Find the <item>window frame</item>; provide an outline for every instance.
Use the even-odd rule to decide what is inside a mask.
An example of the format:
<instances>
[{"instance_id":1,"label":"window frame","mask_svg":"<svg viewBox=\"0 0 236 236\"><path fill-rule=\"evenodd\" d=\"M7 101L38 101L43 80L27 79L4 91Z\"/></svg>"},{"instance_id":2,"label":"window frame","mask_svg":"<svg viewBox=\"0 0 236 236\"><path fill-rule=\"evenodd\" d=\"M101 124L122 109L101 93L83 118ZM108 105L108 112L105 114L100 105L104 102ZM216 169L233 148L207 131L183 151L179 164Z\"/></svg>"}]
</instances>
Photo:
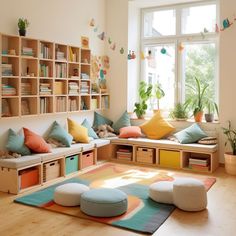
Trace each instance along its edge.
<instances>
[{"instance_id":1,"label":"window frame","mask_svg":"<svg viewBox=\"0 0 236 236\"><path fill-rule=\"evenodd\" d=\"M141 9L141 14L140 47L140 51L143 52L145 51L145 47L150 46L156 46L164 44L174 44L175 46L175 97L174 105L179 102L184 102L184 87L185 85L182 77L183 73L182 55L178 50L178 46L181 43L186 43L190 44L199 43L214 43L216 48L216 66L215 81L216 89L215 93L216 99L216 103L219 104L219 37L217 32L211 32L204 34L204 39L201 33L183 34L181 32L181 12L183 8L192 7L202 6L214 4L216 5L216 23L220 22L219 21L219 4L218 0L209 0L209 1L179 4L158 7L144 8ZM176 10L176 35L159 36L157 37L154 36L144 37L144 17L145 13L157 11L161 11L162 10ZM140 59L140 81L145 78L145 63Z\"/></svg>"}]
</instances>

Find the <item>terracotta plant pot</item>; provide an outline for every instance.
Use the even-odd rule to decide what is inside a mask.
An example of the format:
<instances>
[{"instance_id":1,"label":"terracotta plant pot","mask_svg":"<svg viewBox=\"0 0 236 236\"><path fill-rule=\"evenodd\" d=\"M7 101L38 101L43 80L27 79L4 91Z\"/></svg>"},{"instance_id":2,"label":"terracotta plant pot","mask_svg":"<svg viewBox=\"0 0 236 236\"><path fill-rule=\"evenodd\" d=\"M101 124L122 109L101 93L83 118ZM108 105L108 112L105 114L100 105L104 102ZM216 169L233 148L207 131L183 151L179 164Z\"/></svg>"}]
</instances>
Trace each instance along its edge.
<instances>
[{"instance_id":1,"label":"terracotta plant pot","mask_svg":"<svg viewBox=\"0 0 236 236\"><path fill-rule=\"evenodd\" d=\"M226 153L224 154L225 160L225 167L226 173L233 175L236 175L236 155L234 155L231 153Z\"/></svg>"},{"instance_id":2,"label":"terracotta plant pot","mask_svg":"<svg viewBox=\"0 0 236 236\"><path fill-rule=\"evenodd\" d=\"M203 111L199 111L195 113L194 116L195 122L202 122L203 115Z\"/></svg>"}]
</instances>

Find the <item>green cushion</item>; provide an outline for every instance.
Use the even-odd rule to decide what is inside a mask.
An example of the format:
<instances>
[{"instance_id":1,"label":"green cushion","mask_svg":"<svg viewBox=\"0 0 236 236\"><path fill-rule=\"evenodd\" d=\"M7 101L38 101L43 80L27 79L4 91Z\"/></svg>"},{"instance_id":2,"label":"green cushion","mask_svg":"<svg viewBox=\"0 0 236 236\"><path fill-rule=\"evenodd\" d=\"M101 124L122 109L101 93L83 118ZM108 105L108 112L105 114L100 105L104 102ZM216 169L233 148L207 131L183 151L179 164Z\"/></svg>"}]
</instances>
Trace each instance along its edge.
<instances>
[{"instance_id":1,"label":"green cushion","mask_svg":"<svg viewBox=\"0 0 236 236\"><path fill-rule=\"evenodd\" d=\"M109 119L105 117L104 117L98 113L96 112L94 112L94 120L93 127L96 128L100 125L106 124L112 126L112 124L113 122Z\"/></svg>"},{"instance_id":2,"label":"green cushion","mask_svg":"<svg viewBox=\"0 0 236 236\"><path fill-rule=\"evenodd\" d=\"M94 139L98 139L99 138L89 123L87 119L84 119L84 120L81 125L85 127L86 129L87 127L88 132L88 136L94 138Z\"/></svg>"},{"instance_id":3,"label":"green cushion","mask_svg":"<svg viewBox=\"0 0 236 236\"><path fill-rule=\"evenodd\" d=\"M128 114L126 110L119 119L114 123L112 127L115 131L117 133L119 133L120 128L127 127L127 126L131 126L130 119L129 115Z\"/></svg>"},{"instance_id":4,"label":"green cushion","mask_svg":"<svg viewBox=\"0 0 236 236\"><path fill-rule=\"evenodd\" d=\"M16 133L11 129L9 129L8 138L7 144L6 147L9 151L17 153L22 155L22 156L26 155L30 155L31 153L30 149L24 144L24 137L23 135L19 135Z\"/></svg>"},{"instance_id":5,"label":"green cushion","mask_svg":"<svg viewBox=\"0 0 236 236\"><path fill-rule=\"evenodd\" d=\"M197 123L194 123L194 124L187 128L179 132L174 134L174 138L175 136L181 144L185 144L192 143L196 142L201 139L208 136L199 126Z\"/></svg>"},{"instance_id":6,"label":"green cushion","mask_svg":"<svg viewBox=\"0 0 236 236\"><path fill-rule=\"evenodd\" d=\"M55 121L54 122L50 131L49 135L48 135L47 139L51 138L56 140L58 141L67 147L70 147L72 142L73 138L60 124Z\"/></svg>"}]
</instances>

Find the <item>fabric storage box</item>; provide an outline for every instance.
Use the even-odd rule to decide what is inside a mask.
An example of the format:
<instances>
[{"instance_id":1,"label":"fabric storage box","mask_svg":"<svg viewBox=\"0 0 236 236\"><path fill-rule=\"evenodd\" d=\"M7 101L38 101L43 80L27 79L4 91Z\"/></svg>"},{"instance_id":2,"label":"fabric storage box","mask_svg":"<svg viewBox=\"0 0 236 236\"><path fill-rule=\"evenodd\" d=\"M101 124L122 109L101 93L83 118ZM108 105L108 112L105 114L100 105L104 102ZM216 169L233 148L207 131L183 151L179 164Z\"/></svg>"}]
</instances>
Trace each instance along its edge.
<instances>
[{"instance_id":1,"label":"fabric storage box","mask_svg":"<svg viewBox=\"0 0 236 236\"><path fill-rule=\"evenodd\" d=\"M22 189L36 185L40 184L39 183L39 172L38 168L34 167L32 168L31 168L19 171L19 189Z\"/></svg>"},{"instance_id":2,"label":"fabric storage box","mask_svg":"<svg viewBox=\"0 0 236 236\"><path fill-rule=\"evenodd\" d=\"M151 148L146 148L140 147L137 149L136 156L136 160L137 162L146 163L153 164L154 162L154 156L155 150Z\"/></svg>"},{"instance_id":3,"label":"fabric storage box","mask_svg":"<svg viewBox=\"0 0 236 236\"><path fill-rule=\"evenodd\" d=\"M159 150L159 156L160 162L160 166L167 167L180 168L181 166L180 157L180 153L179 151L165 150Z\"/></svg>"},{"instance_id":4,"label":"fabric storage box","mask_svg":"<svg viewBox=\"0 0 236 236\"><path fill-rule=\"evenodd\" d=\"M66 168L65 169L66 175L77 171L79 170L79 163L78 165L79 160L79 156L78 155L74 155L72 156L66 157L65 164L66 164Z\"/></svg>"},{"instance_id":5,"label":"fabric storage box","mask_svg":"<svg viewBox=\"0 0 236 236\"><path fill-rule=\"evenodd\" d=\"M91 166L94 164L94 156L93 151L87 151L89 152L84 152L81 156L81 169Z\"/></svg>"},{"instance_id":6,"label":"fabric storage box","mask_svg":"<svg viewBox=\"0 0 236 236\"><path fill-rule=\"evenodd\" d=\"M59 160L54 160L56 161L53 161L46 163L43 164L43 180L44 182L60 177L60 165Z\"/></svg>"}]
</instances>

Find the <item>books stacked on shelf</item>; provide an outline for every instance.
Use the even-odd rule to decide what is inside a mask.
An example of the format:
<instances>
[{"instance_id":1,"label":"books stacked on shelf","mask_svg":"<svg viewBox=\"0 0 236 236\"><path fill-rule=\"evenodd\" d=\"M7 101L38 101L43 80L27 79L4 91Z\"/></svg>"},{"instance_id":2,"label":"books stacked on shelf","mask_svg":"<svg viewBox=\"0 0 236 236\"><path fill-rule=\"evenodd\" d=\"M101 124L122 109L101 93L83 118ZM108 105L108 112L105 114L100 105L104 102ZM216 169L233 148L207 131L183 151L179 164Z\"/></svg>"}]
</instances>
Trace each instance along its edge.
<instances>
[{"instance_id":1,"label":"books stacked on shelf","mask_svg":"<svg viewBox=\"0 0 236 236\"><path fill-rule=\"evenodd\" d=\"M79 110L78 107L77 100L75 99L71 99L71 97L68 101L69 112L70 111L78 111Z\"/></svg>"},{"instance_id":2,"label":"books stacked on shelf","mask_svg":"<svg viewBox=\"0 0 236 236\"><path fill-rule=\"evenodd\" d=\"M66 97L57 97L56 102L56 112L65 112L66 110Z\"/></svg>"},{"instance_id":3,"label":"books stacked on shelf","mask_svg":"<svg viewBox=\"0 0 236 236\"><path fill-rule=\"evenodd\" d=\"M40 58L46 59L50 59L50 50L48 46L43 43L40 43Z\"/></svg>"},{"instance_id":4,"label":"books stacked on shelf","mask_svg":"<svg viewBox=\"0 0 236 236\"><path fill-rule=\"evenodd\" d=\"M123 148L119 148L117 152L116 153L117 159L124 160L126 160L131 161L132 157L132 150L130 149Z\"/></svg>"},{"instance_id":5,"label":"books stacked on shelf","mask_svg":"<svg viewBox=\"0 0 236 236\"><path fill-rule=\"evenodd\" d=\"M39 89L40 95L51 95L52 94L52 90L50 86L50 83L40 83L40 88Z\"/></svg>"},{"instance_id":6,"label":"books stacked on shelf","mask_svg":"<svg viewBox=\"0 0 236 236\"><path fill-rule=\"evenodd\" d=\"M102 109L108 109L109 107L109 96L102 96L101 99L101 105Z\"/></svg>"},{"instance_id":7,"label":"books stacked on shelf","mask_svg":"<svg viewBox=\"0 0 236 236\"><path fill-rule=\"evenodd\" d=\"M16 95L16 89L12 86L8 84L2 84L2 96L12 96Z\"/></svg>"},{"instance_id":8,"label":"books stacked on shelf","mask_svg":"<svg viewBox=\"0 0 236 236\"><path fill-rule=\"evenodd\" d=\"M61 65L61 63L57 63L55 66L56 73L56 77L59 78L66 78L67 76L66 64L62 63Z\"/></svg>"},{"instance_id":9,"label":"books stacked on shelf","mask_svg":"<svg viewBox=\"0 0 236 236\"><path fill-rule=\"evenodd\" d=\"M79 93L79 87L77 82L70 82L68 83L69 95L78 95Z\"/></svg>"},{"instance_id":10,"label":"books stacked on shelf","mask_svg":"<svg viewBox=\"0 0 236 236\"><path fill-rule=\"evenodd\" d=\"M40 76L43 77L49 77L49 66L44 64L40 64Z\"/></svg>"},{"instance_id":11,"label":"books stacked on shelf","mask_svg":"<svg viewBox=\"0 0 236 236\"><path fill-rule=\"evenodd\" d=\"M81 73L81 79L85 80L89 80L90 79L89 75L85 73Z\"/></svg>"},{"instance_id":12,"label":"books stacked on shelf","mask_svg":"<svg viewBox=\"0 0 236 236\"><path fill-rule=\"evenodd\" d=\"M89 86L87 82L81 81L80 92L82 94L89 94Z\"/></svg>"},{"instance_id":13,"label":"books stacked on shelf","mask_svg":"<svg viewBox=\"0 0 236 236\"><path fill-rule=\"evenodd\" d=\"M65 55L64 52L58 51L56 53L56 59L62 61L66 61Z\"/></svg>"},{"instance_id":14,"label":"books stacked on shelf","mask_svg":"<svg viewBox=\"0 0 236 236\"><path fill-rule=\"evenodd\" d=\"M31 83L27 82L21 82L21 95L31 95Z\"/></svg>"},{"instance_id":15,"label":"books stacked on shelf","mask_svg":"<svg viewBox=\"0 0 236 236\"><path fill-rule=\"evenodd\" d=\"M207 158L189 158L189 168L195 170L205 171L209 171L209 159Z\"/></svg>"},{"instance_id":16,"label":"books stacked on shelf","mask_svg":"<svg viewBox=\"0 0 236 236\"><path fill-rule=\"evenodd\" d=\"M13 76L12 64L2 64L2 76Z\"/></svg>"},{"instance_id":17,"label":"books stacked on shelf","mask_svg":"<svg viewBox=\"0 0 236 236\"><path fill-rule=\"evenodd\" d=\"M29 103L28 100L22 100L21 103L21 114L24 115L29 115L30 113Z\"/></svg>"},{"instance_id":18,"label":"books stacked on shelf","mask_svg":"<svg viewBox=\"0 0 236 236\"><path fill-rule=\"evenodd\" d=\"M40 113L42 114L50 112L49 111L49 106L50 104L49 105L49 101L50 103L49 98L47 98L43 97L45 98L40 98Z\"/></svg>"},{"instance_id":19,"label":"books stacked on shelf","mask_svg":"<svg viewBox=\"0 0 236 236\"><path fill-rule=\"evenodd\" d=\"M30 56L33 57L34 56L33 49L28 47L23 47L22 50L22 55L26 56Z\"/></svg>"},{"instance_id":20,"label":"books stacked on shelf","mask_svg":"<svg viewBox=\"0 0 236 236\"><path fill-rule=\"evenodd\" d=\"M8 101L8 99L2 99L2 112L1 110L2 114L1 113L2 117L10 117L11 116L10 105Z\"/></svg>"}]
</instances>

